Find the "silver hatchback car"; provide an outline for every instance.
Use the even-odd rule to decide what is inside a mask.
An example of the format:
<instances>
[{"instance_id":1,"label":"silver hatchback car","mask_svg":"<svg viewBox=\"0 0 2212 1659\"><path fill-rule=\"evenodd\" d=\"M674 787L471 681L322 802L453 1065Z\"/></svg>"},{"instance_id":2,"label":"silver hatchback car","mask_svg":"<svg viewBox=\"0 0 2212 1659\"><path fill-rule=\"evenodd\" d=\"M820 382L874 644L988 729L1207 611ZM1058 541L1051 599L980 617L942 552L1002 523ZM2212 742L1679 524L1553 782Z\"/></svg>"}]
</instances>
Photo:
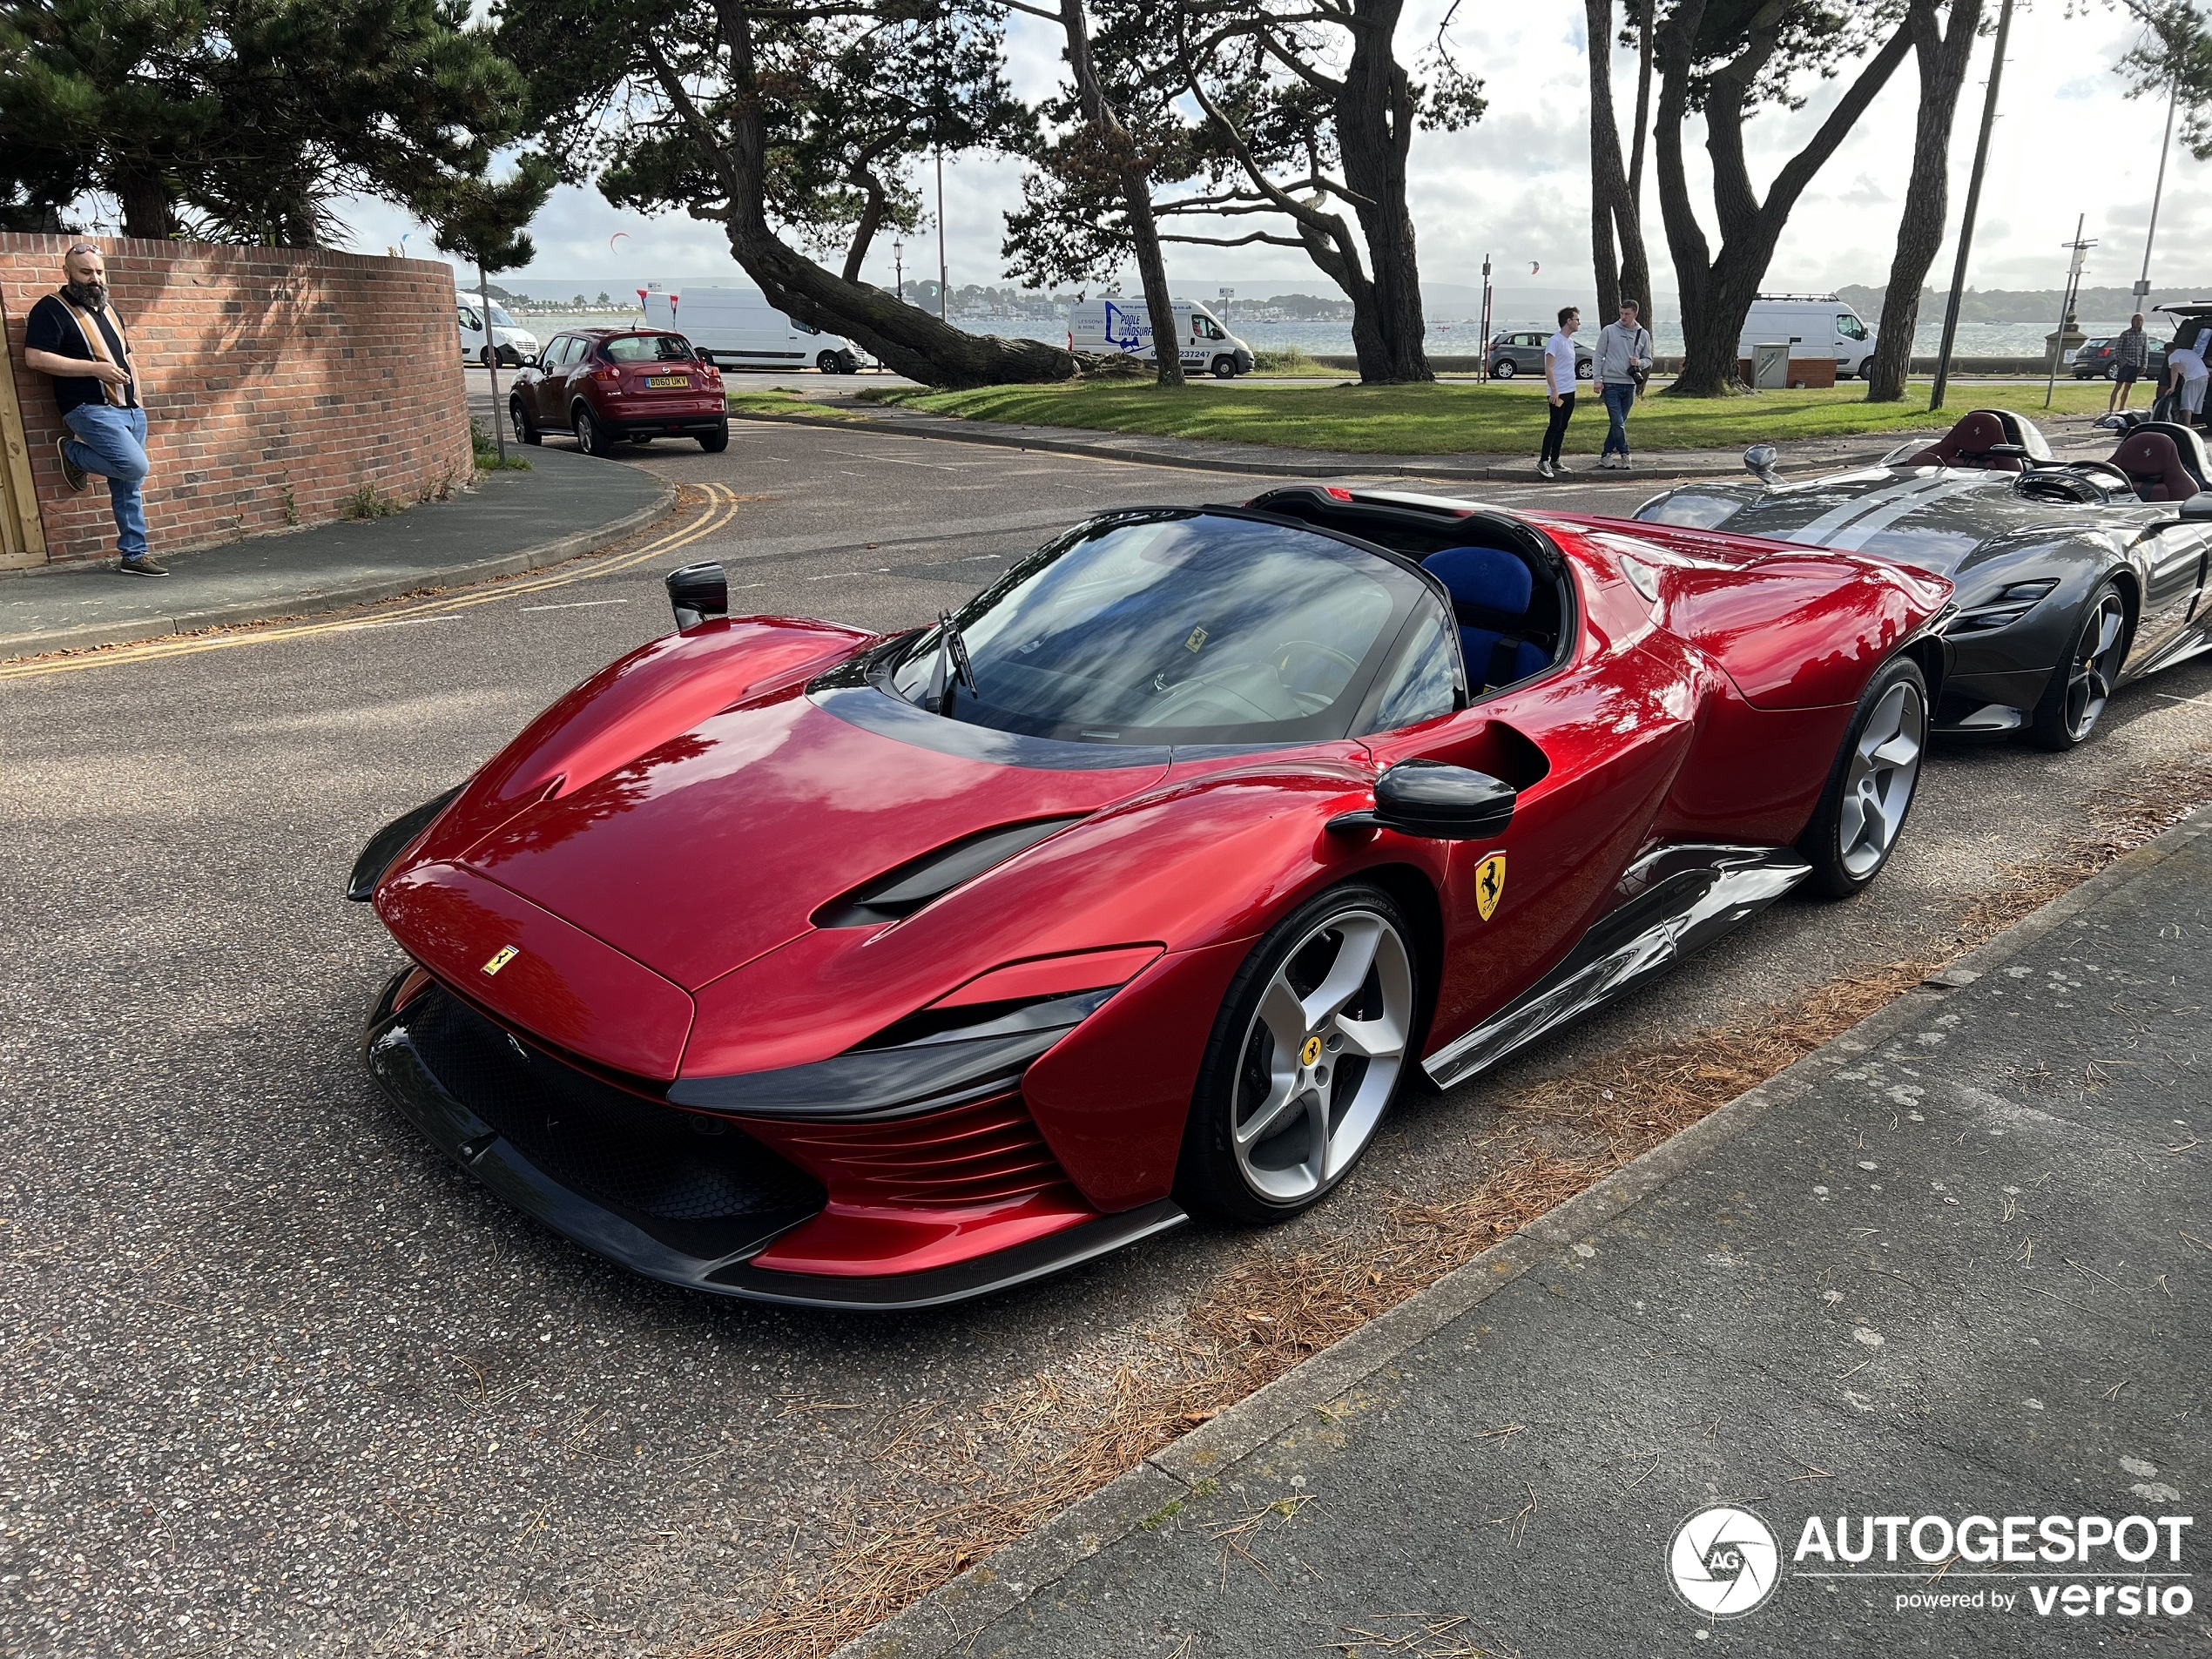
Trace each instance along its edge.
<instances>
[{"instance_id":1,"label":"silver hatchback car","mask_svg":"<svg viewBox=\"0 0 2212 1659\"><path fill-rule=\"evenodd\" d=\"M1541 376L1548 334L1531 332L1501 333L1493 340L1488 353L1488 373L1493 379L1510 379L1521 374ZM1593 350L1576 341L1576 379L1588 381L1593 376Z\"/></svg>"}]
</instances>

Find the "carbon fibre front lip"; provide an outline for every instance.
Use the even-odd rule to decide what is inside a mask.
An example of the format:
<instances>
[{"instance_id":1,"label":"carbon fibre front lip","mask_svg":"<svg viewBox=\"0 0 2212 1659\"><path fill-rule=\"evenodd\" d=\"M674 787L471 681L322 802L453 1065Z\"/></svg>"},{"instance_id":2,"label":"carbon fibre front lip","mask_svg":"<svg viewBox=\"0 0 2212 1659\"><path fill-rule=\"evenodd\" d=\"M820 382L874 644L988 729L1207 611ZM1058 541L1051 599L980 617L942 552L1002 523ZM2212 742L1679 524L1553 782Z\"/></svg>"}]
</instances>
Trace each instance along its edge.
<instances>
[{"instance_id":1,"label":"carbon fibre front lip","mask_svg":"<svg viewBox=\"0 0 2212 1659\"><path fill-rule=\"evenodd\" d=\"M819 1212L819 1202L800 1209L765 1211L751 1232L723 1230L721 1238L621 1213L554 1177L445 1084L406 1038L393 1003L410 970L401 970L385 984L372 1007L361 1039L364 1062L382 1091L441 1152L505 1202L592 1252L648 1278L715 1295L795 1306L887 1312L946 1305L1049 1276L1182 1224L1188 1217L1170 1201L1098 1218L994 1255L921 1273L854 1278L768 1271L746 1264L777 1237ZM655 1103L639 1099L640 1111L656 1110Z\"/></svg>"}]
</instances>

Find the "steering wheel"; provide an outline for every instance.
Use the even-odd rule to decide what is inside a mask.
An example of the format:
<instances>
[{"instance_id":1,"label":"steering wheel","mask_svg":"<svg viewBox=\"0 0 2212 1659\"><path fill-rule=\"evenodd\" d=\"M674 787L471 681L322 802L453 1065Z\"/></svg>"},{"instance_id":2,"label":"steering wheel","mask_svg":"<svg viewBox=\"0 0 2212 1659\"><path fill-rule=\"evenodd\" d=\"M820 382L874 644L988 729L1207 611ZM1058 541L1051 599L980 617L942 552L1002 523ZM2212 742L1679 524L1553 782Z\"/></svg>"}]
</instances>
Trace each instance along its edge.
<instances>
[{"instance_id":1,"label":"steering wheel","mask_svg":"<svg viewBox=\"0 0 2212 1659\"><path fill-rule=\"evenodd\" d=\"M1312 659L1316 657L1338 664L1345 671L1345 679L1351 679L1361 667L1355 657L1349 657L1334 646L1325 646L1316 639L1286 639L1277 650L1274 671L1286 686L1298 679L1298 658Z\"/></svg>"},{"instance_id":2,"label":"steering wheel","mask_svg":"<svg viewBox=\"0 0 2212 1659\"><path fill-rule=\"evenodd\" d=\"M2032 469L2016 475L2013 489L2021 499L2052 503L2079 504L2107 504L2110 499L2109 493L2100 484L2079 472L2054 467Z\"/></svg>"},{"instance_id":3,"label":"steering wheel","mask_svg":"<svg viewBox=\"0 0 2212 1659\"><path fill-rule=\"evenodd\" d=\"M2132 477L2115 464L2107 460L2092 459L2065 462L2066 469L2081 473L2095 472L2108 475L2116 487L2132 494L2136 485Z\"/></svg>"}]
</instances>

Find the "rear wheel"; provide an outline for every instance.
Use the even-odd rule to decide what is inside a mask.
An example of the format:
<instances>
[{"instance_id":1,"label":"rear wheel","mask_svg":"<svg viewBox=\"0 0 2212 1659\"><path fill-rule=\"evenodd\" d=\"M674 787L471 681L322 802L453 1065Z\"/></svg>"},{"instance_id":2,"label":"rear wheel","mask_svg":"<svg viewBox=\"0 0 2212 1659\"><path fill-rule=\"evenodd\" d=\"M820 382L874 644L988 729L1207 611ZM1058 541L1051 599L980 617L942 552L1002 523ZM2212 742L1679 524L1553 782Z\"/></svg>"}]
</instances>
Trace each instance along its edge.
<instances>
[{"instance_id":1,"label":"rear wheel","mask_svg":"<svg viewBox=\"0 0 2212 1659\"><path fill-rule=\"evenodd\" d=\"M2092 595L2068 651L2054 669L2051 679L2031 718L2029 735L2037 746L2061 752L2080 744L2091 735L2108 700L2124 658L2127 644L2126 604L2116 583L2107 577Z\"/></svg>"},{"instance_id":2,"label":"rear wheel","mask_svg":"<svg viewBox=\"0 0 2212 1659\"><path fill-rule=\"evenodd\" d=\"M719 453L726 450L729 443L729 428L726 420L715 431L699 435L698 442L703 451L709 453Z\"/></svg>"},{"instance_id":3,"label":"rear wheel","mask_svg":"<svg viewBox=\"0 0 2212 1659\"><path fill-rule=\"evenodd\" d=\"M1490 370L1494 379L1510 380L1518 374L1517 364L1510 357L1498 360Z\"/></svg>"},{"instance_id":4,"label":"rear wheel","mask_svg":"<svg viewBox=\"0 0 2212 1659\"><path fill-rule=\"evenodd\" d=\"M1915 793L1927 728L1926 681L1914 662L1899 657L1882 667L1862 696L1820 803L1798 848L1812 866L1810 890L1833 898L1848 897L1867 886L1884 867L1901 837Z\"/></svg>"},{"instance_id":5,"label":"rear wheel","mask_svg":"<svg viewBox=\"0 0 2212 1659\"><path fill-rule=\"evenodd\" d=\"M516 442L532 445L543 444L543 435L529 420L522 399L519 395L510 398L509 408L510 427Z\"/></svg>"},{"instance_id":6,"label":"rear wheel","mask_svg":"<svg viewBox=\"0 0 2212 1659\"><path fill-rule=\"evenodd\" d=\"M595 417L586 403L578 401L572 411L572 424L578 448L586 454L597 456L607 456L612 450L612 437Z\"/></svg>"},{"instance_id":7,"label":"rear wheel","mask_svg":"<svg viewBox=\"0 0 2212 1659\"><path fill-rule=\"evenodd\" d=\"M1202 1064L1185 1134L1177 1190L1187 1204L1244 1223L1263 1224L1288 1218L1313 1206L1341 1181L1366 1150L1412 1062L1419 989L1411 929L1394 901L1380 888L1353 882L1319 894L1271 929L1239 969L1224 1001Z\"/></svg>"}]
</instances>

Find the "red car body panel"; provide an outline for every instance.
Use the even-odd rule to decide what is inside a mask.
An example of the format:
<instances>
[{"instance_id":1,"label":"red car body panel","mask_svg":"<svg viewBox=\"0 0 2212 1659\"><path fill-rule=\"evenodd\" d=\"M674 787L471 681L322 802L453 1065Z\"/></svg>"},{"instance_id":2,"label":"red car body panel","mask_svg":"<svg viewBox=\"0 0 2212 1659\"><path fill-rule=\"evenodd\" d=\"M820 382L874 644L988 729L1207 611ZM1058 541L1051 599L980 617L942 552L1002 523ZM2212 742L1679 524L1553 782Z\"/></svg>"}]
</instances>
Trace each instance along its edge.
<instances>
[{"instance_id":1,"label":"red car body panel","mask_svg":"<svg viewBox=\"0 0 2212 1659\"><path fill-rule=\"evenodd\" d=\"M673 1079L692 1021L692 1002L681 988L551 913L467 869L440 862L418 863L386 882L378 894L379 914L422 965L465 995L559 1048L643 1078Z\"/></svg>"},{"instance_id":2,"label":"red car body panel","mask_svg":"<svg viewBox=\"0 0 2212 1659\"><path fill-rule=\"evenodd\" d=\"M1257 938L1305 898L1367 873L1432 911L1439 940L1425 1055L1476 1029L1561 962L1620 900L1625 871L1656 846L1676 842L1789 846L1812 813L1861 687L1945 604L1948 584L1868 560L1708 533L1555 515L1533 518L1565 561L1575 605L1574 648L1548 671L1410 729L1253 753L1201 751L1083 771L1008 764L909 742L844 718L805 687L870 640L854 630L772 617L710 623L643 646L558 702L489 764L382 879L376 907L409 955L529 1038L638 1080L739 1080L838 1061L919 1014L1121 985L999 1095L915 1116L846 1121L744 1116L742 1130L821 1183L826 1206L751 1258L759 1271L834 1278L927 1273L1158 1203L1172 1192L1193 1083L1230 984ZM1371 807L1379 772L1418 759L1482 770L1518 788L1511 829L1493 842L1331 833L1331 820ZM897 921L825 926L825 906L927 853L995 827L1062 818L1073 822ZM1492 914L1480 914L1474 872L1503 851L1508 875ZM524 954L489 979L481 965L509 942Z\"/></svg>"}]
</instances>

